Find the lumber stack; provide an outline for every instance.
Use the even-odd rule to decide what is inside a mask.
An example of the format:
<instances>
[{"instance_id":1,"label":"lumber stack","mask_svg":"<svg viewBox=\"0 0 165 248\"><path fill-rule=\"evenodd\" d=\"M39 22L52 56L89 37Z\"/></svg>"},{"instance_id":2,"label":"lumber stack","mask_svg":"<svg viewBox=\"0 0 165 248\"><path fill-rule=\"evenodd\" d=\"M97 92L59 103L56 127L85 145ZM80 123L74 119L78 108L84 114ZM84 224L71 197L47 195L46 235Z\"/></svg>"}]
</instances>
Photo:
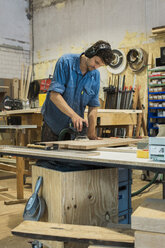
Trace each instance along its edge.
<instances>
[{"instance_id":1,"label":"lumber stack","mask_svg":"<svg viewBox=\"0 0 165 248\"><path fill-rule=\"evenodd\" d=\"M158 248L162 247L165 242L165 200L157 199L146 199L140 207L139 206L132 215L132 229L135 229L135 247L138 248Z\"/></svg>"},{"instance_id":2,"label":"lumber stack","mask_svg":"<svg viewBox=\"0 0 165 248\"><path fill-rule=\"evenodd\" d=\"M165 33L165 26L159 26L157 27L153 27L152 30L152 34L160 34Z\"/></svg>"},{"instance_id":3,"label":"lumber stack","mask_svg":"<svg viewBox=\"0 0 165 248\"><path fill-rule=\"evenodd\" d=\"M21 74L20 90L20 95L19 93L20 97L19 98L24 101L27 101L28 100L28 96L29 88L31 80L32 74L32 65L26 66L27 65L22 65Z\"/></svg>"},{"instance_id":4,"label":"lumber stack","mask_svg":"<svg viewBox=\"0 0 165 248\"><path fill-rule=\"evenodd\" d=\"M150 37L158 38L163 37L164 37L165 33L165 26L160 26L156 27L153 27L152 30L152 35Z\"/></svg>"}]
</instances>

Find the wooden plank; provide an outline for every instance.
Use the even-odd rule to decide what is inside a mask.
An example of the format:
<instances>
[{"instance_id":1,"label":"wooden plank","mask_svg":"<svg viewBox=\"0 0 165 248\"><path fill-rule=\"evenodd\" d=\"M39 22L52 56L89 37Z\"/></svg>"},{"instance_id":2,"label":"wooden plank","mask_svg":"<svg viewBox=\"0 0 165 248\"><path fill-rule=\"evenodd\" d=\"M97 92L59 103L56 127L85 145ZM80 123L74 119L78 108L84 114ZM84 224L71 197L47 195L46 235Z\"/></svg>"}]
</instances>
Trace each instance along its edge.
<instances>
[{"instance_id":1,"label":"wooden plank","mask_svg":"<svg viewBox=\"0 0 165 248\"><path fill-rule=\"evenodd\" d=\"M3 170L14 172L16 172L16 166L11 165L0 162L0 169Z\"/></svg>"},{"instance_id":2,"label":"wooden plank","mask_svg":"<svg viewBox=\"0 0 165 248\"><path fill-rule=\"evenodd\" d=\"M12 230L12 234L17 235L23 237L38 239L47 240L53 240L66 242L71 241L80 242L78 243L84 242L88 243L93 242L96 244L104 244L111 245L116 244L125 246L133 247L134 238L128 235L122 234L107 228L105 228L94 226L77 225L61 224L57 224L45 222L39 222L39 223L32 221L24 221L18 226Z\"/></svg>"},{"instance_id":3,"label":"wooden plank","mask_svg":"<svg viewBox=\"0 0 165 248\"><path fill-rule=\"evenodd\" d=\"M62 172L63 168L61 165L61 171L52 170L36 166L32 166L32 180L33 190L38 176L42 176L43 180L42 195L46 202L47 207L47 211L42 220L55 223L59 223L87 225L92 225L103 226L107 227L107 225L112 223L117 223L118 219L118 176L117 169L113 168L103 169L91 169L81 170L81 166L76 168L72 167L68 168L68 171ZM50 247L55 248L59 247L55 241L55 244L51 244ZM76 247L75 244L70 245L64 245L64 247Z\"/></svg>"},{"instance_id":4,"label":"wooden plank","mask_svg":"<svg viewBox=\"0 0 165 248\"><path fill-rule=\"evenodd\" d=\"M135 233L135 247L138 248L159 248L165 246L162 244L165 244L165 234L149 232L145 232L137 231Z\"/></svg>"},{"instance_id":5,"label":"wooden plank","mask_svg":"<svg viewBox=\"0 0 165 248\"><path fill-rule=\"evenodd\" d=\"M143 118L142 114L138 114L138 117L136 129L136 137L139 137L140 135L140 131L142 123L142 118Z\"/></svg>"},{"instance_id":6,"label":"wooden plank","mask_svg":"<svg viewBox=\"0 0 165 248\"><path fill-rule=\"evenodd\" d=\"M96 149L100 147L110 147L121 146L125 146L131 144L135 144L139 142L139 140L138 139L128 138L104 138L106 139L98 140L86 140L88 139L82 140L75 140L63 141L45 142L40 142L39 144L51 145L56 145L59 147L57 148L66 149L85 150L89 150Z\"/></svg>"},{"instance_id":7,"label":"wooden plank","mask_svg":"<svg viewBox=\"0 0 165 248\"><path fill-rule=\"evenodd\" d=\"M165 31L165 26L158 26L160 27L156 27L152 28L152 33L155 34L160 33L164 33Z\"/></svg>"},{"instance_id":8,"label":"wooden plank","mask_svg":"<svg viewBox=\"0 0 165 248\"><path fill-rule=\"evenodd\" d=\"M14 99L18 99L19 97L19 80L20 79L17 78L13 79L13 97Z\"/></svg>"},{"instance_id":9,"label":"wooden plank","mask_svg":"<svg viewBox=\"0 0 165 248\"><path fill-rule=\"evenodd\" d=\"M92 245L87 248L123 248L123 245L122 247L120 246L121 247L117 246L104 246L100 245L102 246L98 245Z\"/></svg>"},{"instance_id":10,"label":"wooden plank","mask_svg":"<svg viewBox=\"0 0 165 248\"><path fill-rule=\"evenodd\" d=\"M5 187L0 186L0 192L7 191L9 190L7 189L9 188Z\"/></svg>"},{"instance_id":11,"label":"wooden plank","mask_svg":"<svg viewBox=\"0 0 165 248\"><path fill-rule=\"evenodd\" d=\"M24 70L24 76L23 87L22 92L23 90L23 97L22 95L23 99L21 99L25 101L26 100L25 97L26 87L27 81L28 67L29 66L25 65Z\"/></svg>"},{"instance_id":12,"label":"wooden plank","mask_svg":"<svg viewBox=\"0 0 165 248\"><path fill-rule=\"evenodd\" d=\"M76 150L73 152L78 153L85 156L95 156L100 154L100 152L98 151L93 151L95 152L91 151L78 151ZM50 150L51 148L51 146L47 145L49 146L44 145L28 144L27 143L27 147L30 148L39 149L46 150ZM70 153L70 151L65 149L61 149L60 151L60 149L57 151L68 153Z\"/></svg>"},{"instance_id":13,"label":"wooden plank","mask_svg":"<svg viewBox=\"0 0 165 248\"><path fill-rule=\"evenodd\" d=\"M20 100L23 100L24 88L24 64L22 64L21 69L21 79L20 84L19 97Z\"/></svg>"},{"instance_id":14,"label":"wooden plank","mask_svg":"<svg viewBox=\"0 0 165 248\"><path fill-rule=\"evenodd\" d=\"M141 206L138 207L132 215L132 228L137 230L144 231L157 232L161 233L165 233L165 200L157 199L146 199Z\"/></svg>"},{"instance_id":15,"label":"wooden plank","mask_svg":"<svg viewBox=\"0 0 165 248\"><path fill-rule=\"evenodd\" d=\"M137 121L137 114L135 113L112 113L105 115L105 113L99 113L98 115L97 113L97 118L100 118L99 125L99 126L114 125L120 126L123 125L136 125Z\"/></svg>"},{"instance_id":16,"label":"wooden plank","mask_svg":"<svg viewBox=\"0 0 165 248\"><path fill-rule=\"evenodd\" d=\"M17 171L16 166L11 165L3 163L0 162L0 170L3 170L12 172L16 173ZM23 174L24 172L24 175L28 175L31 176L31 172L28 170L24 170Z\"/></svg>"},{"instance_id":17,"label":"wooden plank","mask_svg":"<svg viewBox=\"0 0 165 248\"><path fill-rule=\"evenodd\" d=\"M27 199L16 199L14 200L5 200L4 203L6 205L11 205L15 204L26 203L27 201Z\"/></svg>"},{"instance_id":18,"label":"wooden plank","mask_svg":"<svg viewBox=\"0 0 165 248\"><path fill-rule=\"evenodd\" d=\"M24 98L26 102L28 96L29 88L30 83L32 74L32 65L29 65L28 72L27 81L26 85Z\"/></svg>"}]
</instances>

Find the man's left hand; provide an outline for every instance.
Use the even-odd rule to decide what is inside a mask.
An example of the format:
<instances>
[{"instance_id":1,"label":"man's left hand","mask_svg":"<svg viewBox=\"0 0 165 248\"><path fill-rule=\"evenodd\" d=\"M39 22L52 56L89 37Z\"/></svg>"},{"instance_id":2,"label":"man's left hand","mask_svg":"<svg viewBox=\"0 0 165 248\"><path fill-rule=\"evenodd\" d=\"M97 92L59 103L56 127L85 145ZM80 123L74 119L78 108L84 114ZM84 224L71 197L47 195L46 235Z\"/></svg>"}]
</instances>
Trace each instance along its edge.
<instances>
[{"instance_id":1,"label":"man's left hand","mask_svg":"<svg viewBox=\"0 0 165 248\"><path fill-rule=\"evenodd\" d=\"M102 140L102 138L100 137L95 136L97 135L88 135L89 140Z\"/></svg>"}]
</instances>

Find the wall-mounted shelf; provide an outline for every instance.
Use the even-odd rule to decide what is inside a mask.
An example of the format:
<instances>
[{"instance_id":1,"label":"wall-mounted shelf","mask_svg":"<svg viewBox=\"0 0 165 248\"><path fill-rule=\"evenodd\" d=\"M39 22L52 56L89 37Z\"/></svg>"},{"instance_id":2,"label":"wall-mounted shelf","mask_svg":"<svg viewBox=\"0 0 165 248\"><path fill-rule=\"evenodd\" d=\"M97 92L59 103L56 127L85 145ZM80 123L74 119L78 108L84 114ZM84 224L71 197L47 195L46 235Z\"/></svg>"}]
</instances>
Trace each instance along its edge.
<instances>
[{"instance_id":1,"label":"wall-mounted shelf","mask_svg":"<svg viewBox=\"0 0 165 248\"><path fill-rule=\"evenodd\" d=\"M165 124L165 108L164 104L165 100L165 81L165 66L160 67L154 68L148 70L148 75L147 79L148 83L148 135L151 136L156 136L159 128L158 129L158 125ZM158 75L160 74L164 74L164 75ZM152 105L157 105L155 106Z\"/></svg>"}]
</instances>

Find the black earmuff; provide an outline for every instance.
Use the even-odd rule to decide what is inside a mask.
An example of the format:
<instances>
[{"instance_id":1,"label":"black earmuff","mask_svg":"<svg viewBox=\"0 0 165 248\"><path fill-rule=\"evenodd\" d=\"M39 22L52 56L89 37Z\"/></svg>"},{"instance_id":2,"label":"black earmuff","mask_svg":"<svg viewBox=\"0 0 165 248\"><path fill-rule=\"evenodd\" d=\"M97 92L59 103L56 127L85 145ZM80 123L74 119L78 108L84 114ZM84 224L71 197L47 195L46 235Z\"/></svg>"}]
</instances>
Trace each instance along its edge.
<instances>
[{"instance_id":1,"label":"black earmuff","mask_svg":"<svg viewBox=\"0 0 165 248\"><path fill-rule=\"evenodd\" d=\"M97 47L91 46L91 47L87 49L84 53L86 57L91 58L96 55L99 50L107 49L111 49L111 46L107 44L101 44Z\"/></svg>"}]
</instances>

